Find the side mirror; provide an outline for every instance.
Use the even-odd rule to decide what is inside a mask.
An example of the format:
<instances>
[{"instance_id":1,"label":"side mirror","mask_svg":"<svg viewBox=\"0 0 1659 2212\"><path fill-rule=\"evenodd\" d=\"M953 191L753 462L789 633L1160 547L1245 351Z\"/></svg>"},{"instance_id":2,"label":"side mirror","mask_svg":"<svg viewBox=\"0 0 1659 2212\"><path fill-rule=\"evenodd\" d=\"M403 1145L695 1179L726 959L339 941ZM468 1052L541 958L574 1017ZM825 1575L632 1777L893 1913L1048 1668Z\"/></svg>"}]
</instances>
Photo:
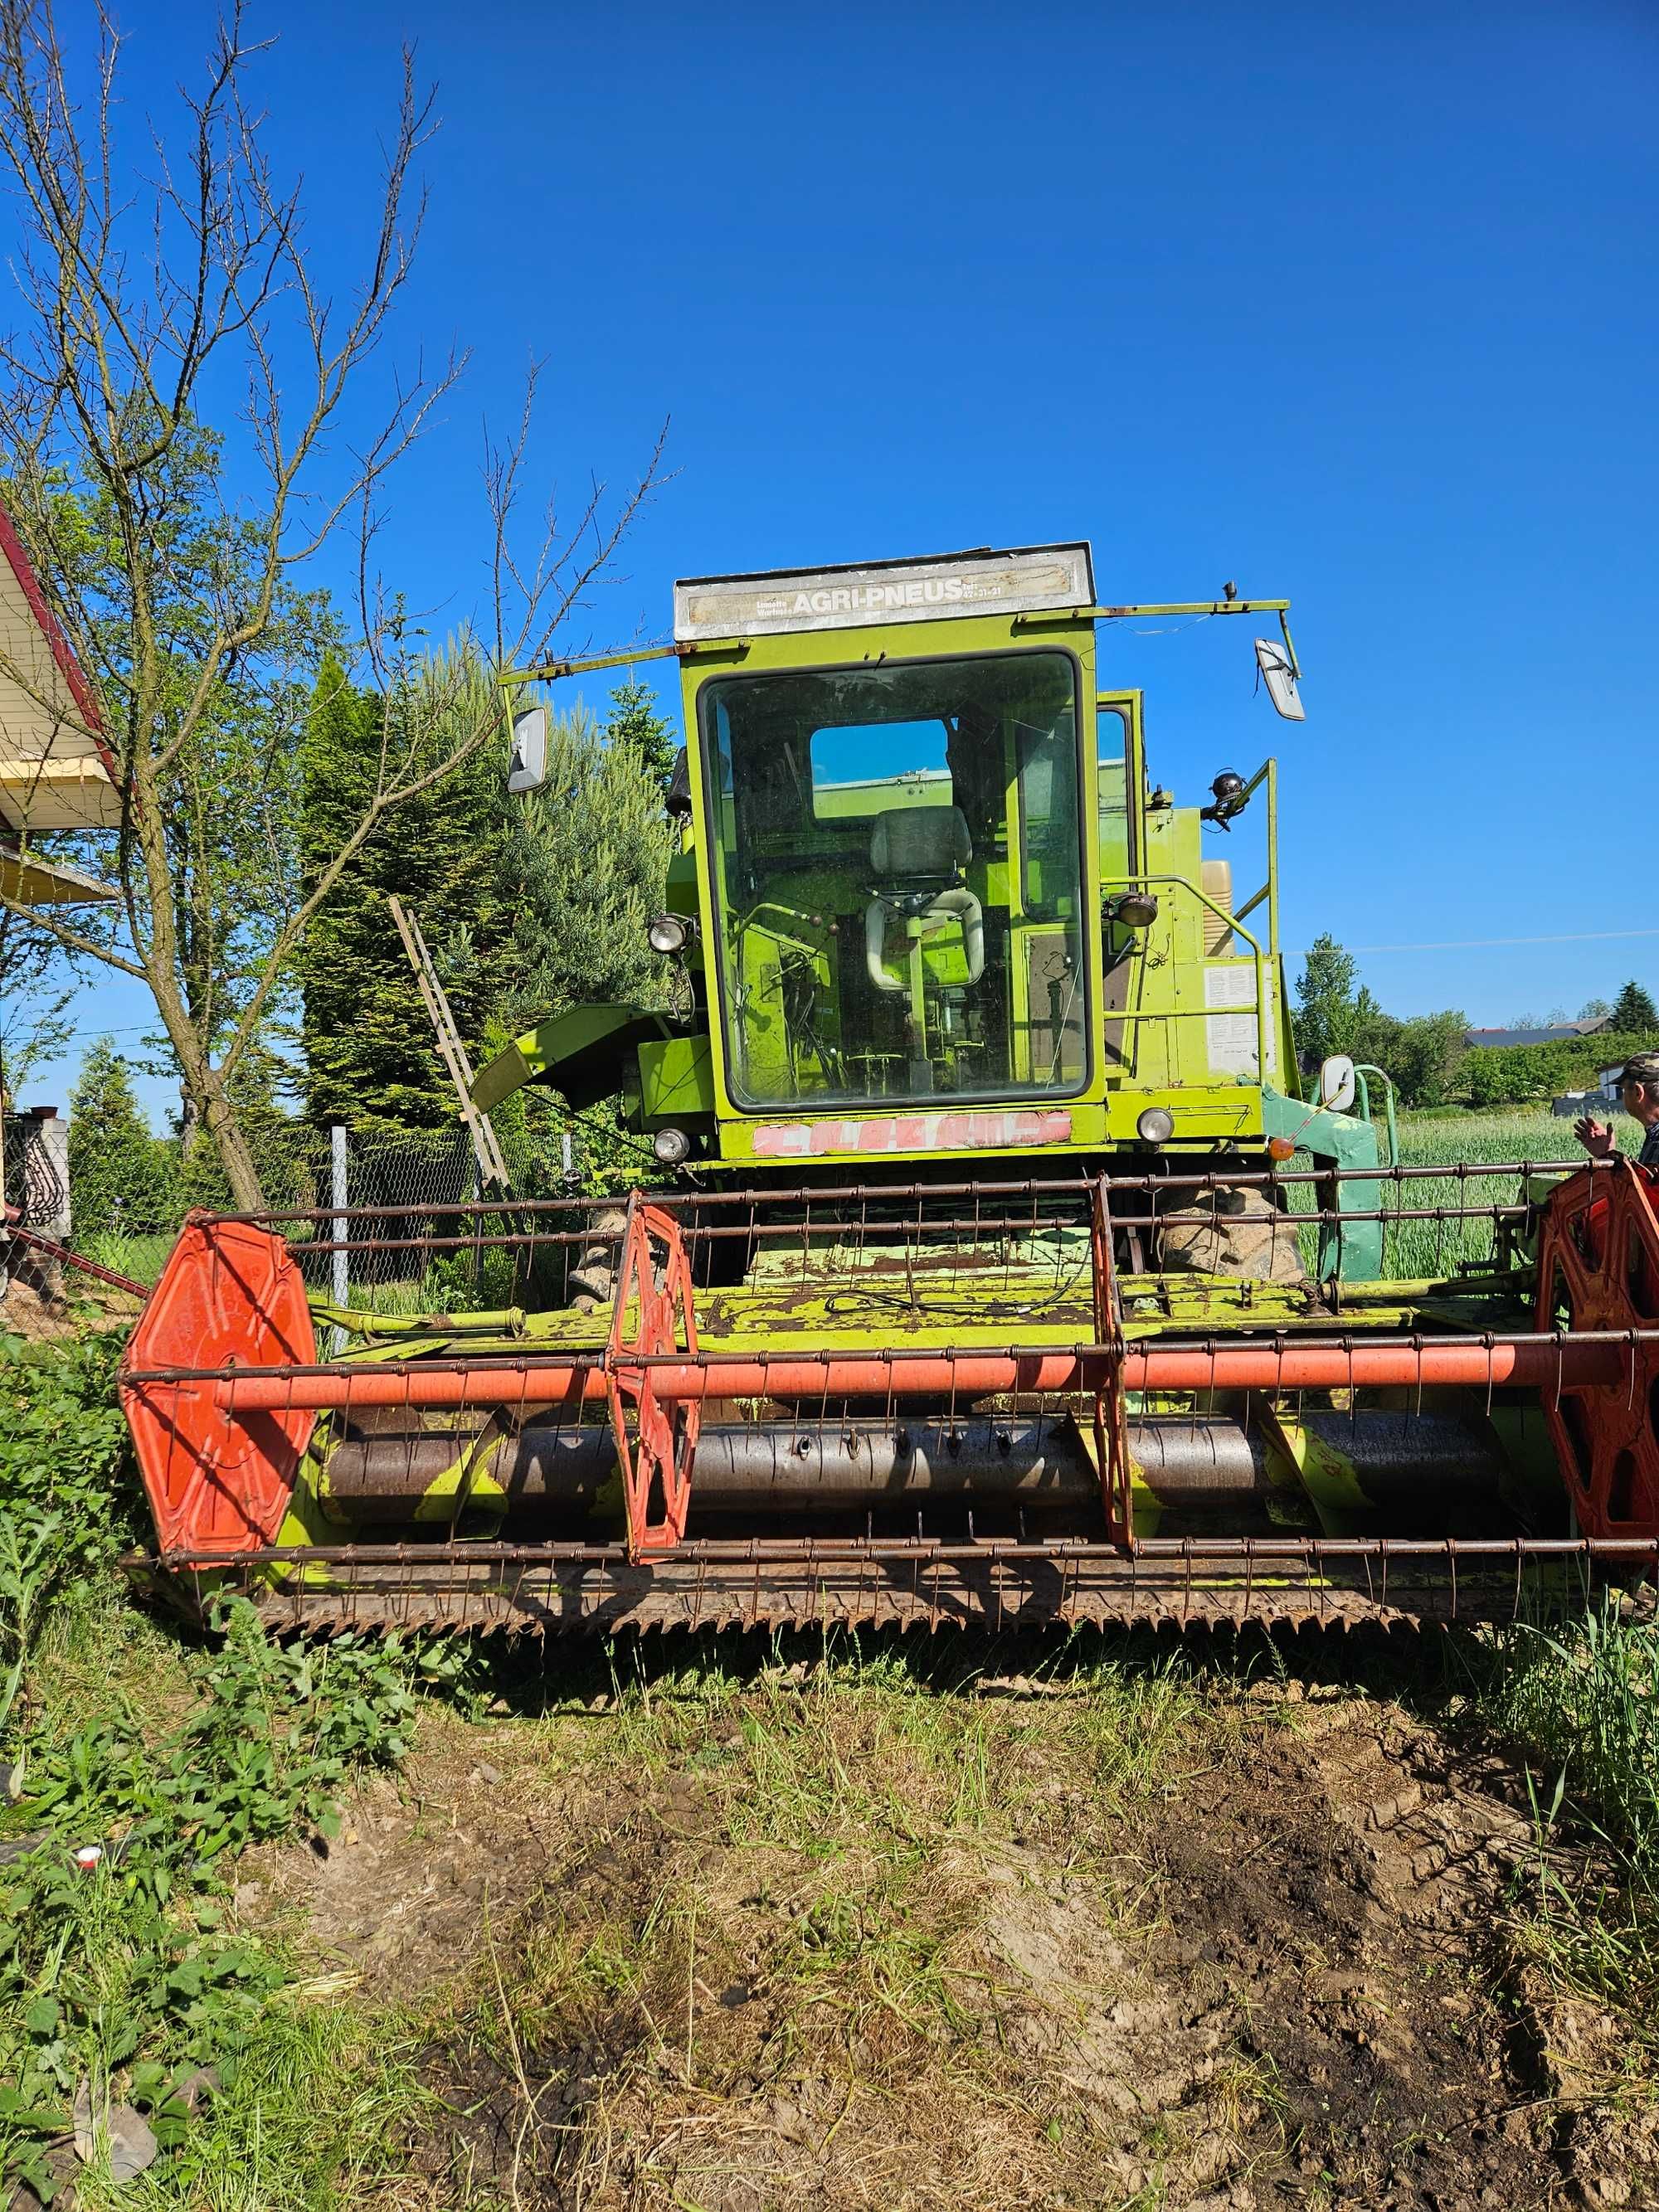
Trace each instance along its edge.
<instances>
[{"instance_id":1,"label":"side mirror","mask_svg":"<svg viewBox=\"0 0 1659 2212\"><path fill-rule=\"evenodd\" d=\"M545 706L537 706L515 714L512 721L513 747L507 786L510 793L526 793L538 787L545 778L548 745L548 713Z\"/></svg>"},{"instance_id":2,"label":"side mirror","mask_svg":"<svg viewBox=\"0 0 1659 2212\"><path fill-rule=\"evenodd\" d=\"M1357 1095L1357 1078L1355 1062L1347 1055L1334 1055L1323 1060L1320 1067L1318 1084L1318 1103L1324 1110L1345 1113L1352 1107Z\"/></svg>"},{"instance_id":3,"label":"side mirror","mask_svg":"<svg viewBox=\"0 0 1659 2212\"><path fill-rule=\"evenodd\" d=\"M1275 641L1257 639L1255 645L1259 670L1276 712L1284 719L1303 722L1306 718L1298 691L1298 677L1287 649Z\"/></svg>"}]
</instances>

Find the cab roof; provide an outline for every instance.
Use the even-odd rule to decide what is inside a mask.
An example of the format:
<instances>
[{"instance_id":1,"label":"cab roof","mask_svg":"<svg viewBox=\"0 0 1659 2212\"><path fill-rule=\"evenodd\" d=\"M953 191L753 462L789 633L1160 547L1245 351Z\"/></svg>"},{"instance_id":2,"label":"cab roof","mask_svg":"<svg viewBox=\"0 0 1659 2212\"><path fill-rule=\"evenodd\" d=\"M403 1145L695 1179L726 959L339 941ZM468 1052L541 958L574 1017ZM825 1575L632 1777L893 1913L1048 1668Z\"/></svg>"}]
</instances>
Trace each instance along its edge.
<instances>
[{"instance_id":1,"label":"cab roof","mask_svg":"<svg viewBox=\"0 0 1659 2212\"><path fill-rule=\"evenodd\" d=\"M1077 611L1095 605L1091 546L1082 542L1005 549L985 548L898 560L679 580L674 587L674 638L679 643L986 615Z\"/></svg>"}]
</instances>

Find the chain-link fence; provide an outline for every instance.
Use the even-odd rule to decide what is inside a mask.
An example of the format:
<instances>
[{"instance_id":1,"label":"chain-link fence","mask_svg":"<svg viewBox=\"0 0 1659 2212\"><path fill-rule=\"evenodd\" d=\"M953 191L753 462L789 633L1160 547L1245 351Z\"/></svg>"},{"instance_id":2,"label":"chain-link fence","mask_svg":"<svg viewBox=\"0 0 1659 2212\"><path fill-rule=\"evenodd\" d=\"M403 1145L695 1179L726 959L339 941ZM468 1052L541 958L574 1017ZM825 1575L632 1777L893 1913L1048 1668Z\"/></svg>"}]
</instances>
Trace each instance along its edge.
<instances>
[{"instance_id":1,"label":"chain-link fence","mask_svg":"<svg viewBox=\"0 0 1659 2212\"><path fill-rule=\"evenodd\" d=\"M470 1206L481 1197L546 1200L594 1181L594 1167L580 1132L504 1130L496 1133L509 1176L508 1193L485 1189L466 1127L361 1135L341 1126L320 1128L298 1121L267 1121L247 1132L268 1208L275 1214L315 1217L283 1224L298 1243L319 1248L304 1264L308 1285L343 1306L370 1304L383 1311L441 1311L448 1301L438 1292L465 1287L472 1303L484 1274L480 1249L464 1267L453 1257L484 1232L480 1218L465 1216L471 1237L457 1242L457 1218L430 1210ZM73 1250L106 1268L148 1285L158 1277L185 1213L193 1205L226 1211L230 1204L210 1148L198 1147L203 1158L155 1185L117 1195L100 1205L96 1219L76 1218L73 1191L59 1192L55 1207L38 1165L30 1169L40 1190L24 1221L64 1238ZM353 1243L363 1241L362 1209L386 1209L369 1241L398 1248L373 1255L326 1253L330 1209L354 1210ZM11 1125L8 1116L7 1192L15 1206L23 1185L24 1146Z\"/></svg>"},{"instance_id":2,"label":"chain-link fence","mask_svg":"<svg viewBox=\"0 0 1659 2212\"><path fill-rule=\"evenodd\" d=\"M580 1143L567 1133L533 1139L520 1130L496 1133L509 1179L506 1189L487 1183L466 1129L368 1142L337 1127L328 1132L328 1162L313 1193L272 1208L300 1217L279 1221L313 1292L340 1311L368 1310L379 1316L441 1314L460 1309L501 1310L560 1300L568 1255L562 1245L524 1243L530 1224L519 1209L527 1204L543 1217L550 1201L569 1197L585 1176Z\"/></svg>"}]
</instances>

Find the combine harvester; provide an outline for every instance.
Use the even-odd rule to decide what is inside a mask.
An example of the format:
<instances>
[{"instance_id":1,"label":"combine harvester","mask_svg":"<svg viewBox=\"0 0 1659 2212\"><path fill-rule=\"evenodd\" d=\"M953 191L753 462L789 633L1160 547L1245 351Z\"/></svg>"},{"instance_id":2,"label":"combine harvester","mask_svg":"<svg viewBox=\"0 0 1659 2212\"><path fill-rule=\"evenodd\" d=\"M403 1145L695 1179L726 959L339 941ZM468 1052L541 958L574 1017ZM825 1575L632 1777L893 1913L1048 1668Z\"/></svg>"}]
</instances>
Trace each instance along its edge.
<instances>
[{"instance_id":1,"label":"combine harvester","mask_svg":"<svg viewBox=\"0 0 1659 2212\"><path fill-rule=\"evenodd\" d=\"M580 1111L615 1098L650 1172L627 1200L556 1198L191 1219L131 1340L122 1389L155 1521L151 1570L190 1603L242 1589L275 1620L541 1628L1504 1617L1659 1570L1659 1241L1646 1177L1626 1163L1550 1170L1403 1167L1370 1115L1376 1072L1330 1060L1301 1091L1279 943L1275 767L1216 775L1206 805L1181 805L1147 778L1139 694L1099 688L1097 627L1128 617L1279 617L1255 665L1279 714L1302 719L1285 602L1101 607L1085 544L681 583L674 610L688 741L668 803L680 827L665 913L650 926L676 1011L586 1005L550 1018L477 1076L478 1108L544 1083ZM511 674L516 788L538 780L548 726L534 687L629 656ZM1265 846L1261 886L1236 899L1226 854Z\"/></svg>"}]
</instances>

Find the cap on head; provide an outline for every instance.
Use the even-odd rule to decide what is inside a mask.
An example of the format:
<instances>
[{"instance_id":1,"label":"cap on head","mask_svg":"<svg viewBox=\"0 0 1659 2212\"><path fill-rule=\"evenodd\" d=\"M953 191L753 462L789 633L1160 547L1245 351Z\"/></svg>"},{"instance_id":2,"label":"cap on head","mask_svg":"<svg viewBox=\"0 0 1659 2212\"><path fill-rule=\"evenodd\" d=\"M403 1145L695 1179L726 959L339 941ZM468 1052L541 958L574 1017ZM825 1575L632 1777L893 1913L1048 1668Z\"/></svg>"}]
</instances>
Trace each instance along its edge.
<instances>
[{"instance_id":1,"label":"cap on head","mask_svg":"<svg viewBox=\"0 0 1659 2212\"><path fill-rule=\"evenodd\" d=\"M1620 1073L1619 1083L1620 1088L1628 1084L1635 1084L1649 1089L1659 1090L1659 1052L1647 1052L1635 1055L1626 1062Z\"/></svg>"}]
</instances>

